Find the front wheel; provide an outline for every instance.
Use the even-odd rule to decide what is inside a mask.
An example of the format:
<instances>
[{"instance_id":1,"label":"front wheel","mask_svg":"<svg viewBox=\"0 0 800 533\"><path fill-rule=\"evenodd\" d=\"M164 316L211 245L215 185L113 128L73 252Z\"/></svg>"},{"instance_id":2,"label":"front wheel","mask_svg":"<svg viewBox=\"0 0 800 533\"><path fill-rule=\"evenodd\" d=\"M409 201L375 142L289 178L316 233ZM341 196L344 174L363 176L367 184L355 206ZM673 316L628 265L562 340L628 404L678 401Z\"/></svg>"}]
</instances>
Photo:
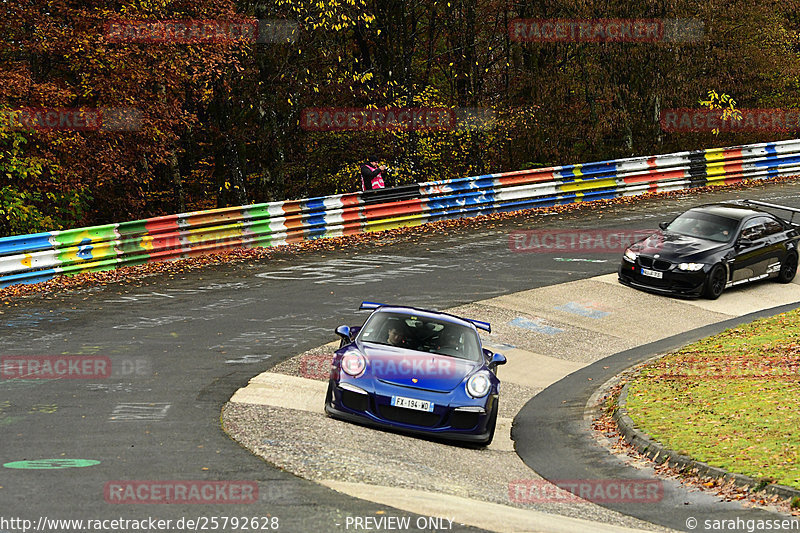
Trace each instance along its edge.
<instances>
[{"instance_id":1,"label":"front wheel","mask_svg":"<svg viewBox=\"0 0 800 533\"><path fill-rule=\"evenodd\" d=\"M781 265L777 281L781 283L788 283L792 281L797 273L798 261L798 253L793 251L788 253Z\"/></svg>"},{"instance_id":2,"label":"front wheel","mask_svg":"<svg viewBox=\"0 0 800 533\"><path fill-rule=\"evenodd\" d=\"M706 298L714 300L719 298L725 287L727 281L727 277L725 267L721 264L716 264L711 270L707 276L703 293Z\"/></svg>"}]
</instances>

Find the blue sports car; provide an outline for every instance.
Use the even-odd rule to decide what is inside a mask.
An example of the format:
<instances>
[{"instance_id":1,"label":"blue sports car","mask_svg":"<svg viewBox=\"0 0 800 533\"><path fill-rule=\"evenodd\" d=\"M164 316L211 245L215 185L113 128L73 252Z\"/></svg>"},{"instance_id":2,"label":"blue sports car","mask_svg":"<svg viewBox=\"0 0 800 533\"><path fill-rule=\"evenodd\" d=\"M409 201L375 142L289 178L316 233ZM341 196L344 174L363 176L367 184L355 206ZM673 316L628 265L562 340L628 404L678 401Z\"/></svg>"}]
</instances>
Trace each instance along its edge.
<instances>
[{"instance_id":1,"label":"blue sports car","mask_svg":"<svg viewBox=\"0 0 800 533\"><path fill-rule=\"evenodd\" d=\"M460 318L450 314L407 307L363 302L359 308L373 311L362 327L339 326L335 331L342 339L333 359L325 407L326 414L335 418L443 439L464 441L487 446L493 439L498 411L499 381L496 375L497 366L507 362L504 356L483 348L476 328L491 332L490 323Z\"/></svg>"}]
</instances>

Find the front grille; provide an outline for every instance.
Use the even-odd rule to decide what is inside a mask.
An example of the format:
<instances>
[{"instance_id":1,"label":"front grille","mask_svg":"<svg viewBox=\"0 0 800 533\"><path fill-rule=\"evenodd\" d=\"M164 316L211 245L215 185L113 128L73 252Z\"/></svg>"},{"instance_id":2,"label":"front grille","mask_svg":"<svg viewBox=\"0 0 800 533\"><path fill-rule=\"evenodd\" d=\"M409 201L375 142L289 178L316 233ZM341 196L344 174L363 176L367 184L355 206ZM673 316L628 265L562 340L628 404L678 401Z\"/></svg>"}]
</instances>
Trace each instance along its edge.
<instances>
[{"instance_id":1,"label":"front grille","mask_svg":"<svg viewBox=\"0 0 800 533\"><path fill-rule=\"evenodd\" d=\"M669 270L671 263L667 261L655 259L651 258L652 257L639 256L639 262L642 267L652 269L663 271Z\"/></svg>"},{"instance_id":2,"label":"front grille","mask_svg":"<svg viewBox=\"0 0 800 533\"><path fill-rule=\"evenodd\" d=\"M450 417L450 426L456 429L469 429L475 427L478 422L479 413L475 412L459 411L453 411Z\"/></svg>"},{"instance_id":3,"label":"front grille","mask_svg":"<svg viewBox=\"0 0 800 533\"><path fill-rule=\"evenodd\" d=\"M671 264L670 262L661 260L655 260L653 263L653 268L657 270L664 271L668 270L670 268Z\"/></svg>"},{"instance_id":4,"label":"front grille","mask_svg":"<svg viewBox=\"0 0 800 533\"><path fill-rule=\"evenodd\" d=\"M392 406L385 405L380 407L380 413L382 417L388 420L405 424L426 427L432 427L438 424L440 416L434 413L430 413Z\"/></svg>"},{"instance_id":5,"label":"front grille","mask_svg":"<svg viewBox=\"0 0 800 533\"><path fill-rule=\"evenodd\" d=\"M360 411L364 411L368 410L369 404L369 397L364 394L360 394L347 390L342 390L342 401L345 406L350 409Z\"/></svg>"}]
</instances>

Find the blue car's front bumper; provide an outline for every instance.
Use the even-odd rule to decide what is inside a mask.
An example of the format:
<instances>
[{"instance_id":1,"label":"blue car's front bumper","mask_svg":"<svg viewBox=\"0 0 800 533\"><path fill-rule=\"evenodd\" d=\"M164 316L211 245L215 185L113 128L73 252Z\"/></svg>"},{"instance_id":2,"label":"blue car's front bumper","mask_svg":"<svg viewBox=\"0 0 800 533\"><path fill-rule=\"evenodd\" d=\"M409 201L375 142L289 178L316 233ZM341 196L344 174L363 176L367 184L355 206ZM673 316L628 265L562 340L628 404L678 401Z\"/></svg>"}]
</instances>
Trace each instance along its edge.
<instances>
[{"instance_id":1,"label":"blue car's front bumper","mask_svg":"<svg viewBox=\"0 0 800 533\"><path fill-rule=\"evenodd\" d=\"M480 404L475 400L454 403L449 394L409 389L407 393L394 387L375 387L382 390L373 390L363 394L340 388L337 383L331 381L331 395L326 398L325 411L331 416L353 422L425 436L476 443L486 441L493 429L490 424L493 412L497 407L498 395L495 393L479 400ZM392 394L409 396L431 401L434 405L433 412L426 412L391 406ZM473 411L480 406L481 412ZM473 410L458 410L459 407Z\"/></svg>"}]
</instances>

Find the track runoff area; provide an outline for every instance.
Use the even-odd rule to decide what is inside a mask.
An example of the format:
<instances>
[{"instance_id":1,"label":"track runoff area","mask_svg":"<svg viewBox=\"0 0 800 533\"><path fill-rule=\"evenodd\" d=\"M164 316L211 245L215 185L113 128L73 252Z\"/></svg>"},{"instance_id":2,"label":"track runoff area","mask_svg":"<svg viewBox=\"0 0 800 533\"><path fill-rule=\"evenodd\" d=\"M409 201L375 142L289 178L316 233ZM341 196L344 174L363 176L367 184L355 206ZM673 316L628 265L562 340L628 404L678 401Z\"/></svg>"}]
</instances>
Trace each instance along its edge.
<instances>
[{"instance_id":1,"label":"track runoff area","mask_svg":"<svg viewBox=\"0 0 800 533\"><path fill-rule=\"evenodd\" d=\"M557 254L514 250L512 233L534 229L577 232L646 230L692 206L711 201L745 197L800 207L800 185L786 184L648 200L603 209L482 223L451 231L382 243L390 245L310 254L268 262L221 266L182 276L158 276L127 285L98 287L53 297L30 297L4 306L0 329L4 354L55 367L63 357L83 357L97 373L60 379L20 379L19 375L0 380L0 446L4 455L0 502L6 531L41 525L45 530L160 530L207 530L278 529L288 531L583 531L664 530L663 525L605 505L551 494L547 482L519 459L511 437L515 416L531 398L559 380L611 355L679 333L763 309L800 301L798 286L766 282L727 290L719 300L682 300L652 295L618 285L614 274L623 250L559 250ZM492 323L494 333L483 336L486 346L509 357L498 373L502 383L500 417L494 443L486 449L467 448L371 429L326 418L322 410L325 382L319 378L319 355L330 354L334 328L341 324L359 325L366 316L355 312L362 299L446 310ZM662 503L648 485L624 486L625 476L610 477L601 486L608 496L632 494L634 506L655 508ZM53 520L83 520L81 527Z\"/></svg>"}]
</instances>

